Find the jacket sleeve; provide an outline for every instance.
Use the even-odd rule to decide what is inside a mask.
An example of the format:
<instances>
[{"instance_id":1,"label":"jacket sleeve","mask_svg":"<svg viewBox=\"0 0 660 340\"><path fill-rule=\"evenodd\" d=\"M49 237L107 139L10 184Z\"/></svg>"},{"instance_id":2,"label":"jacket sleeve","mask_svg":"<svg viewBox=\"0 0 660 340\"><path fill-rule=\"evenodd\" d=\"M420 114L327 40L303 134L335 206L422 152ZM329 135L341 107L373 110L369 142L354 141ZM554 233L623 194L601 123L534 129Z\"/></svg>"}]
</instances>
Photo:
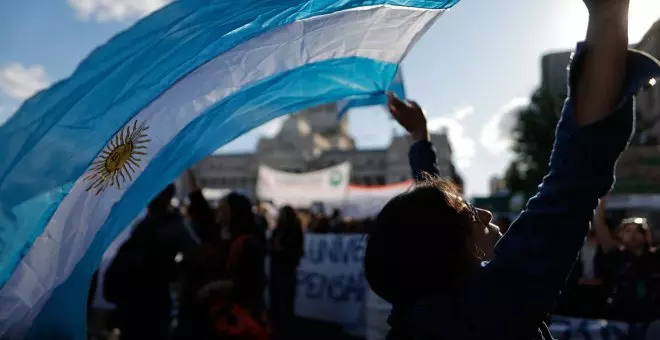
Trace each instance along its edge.
<instances>
[{"instance_id":1,"label":"jacket sleeve","mask_svg":"<svg viewBox=\"0 0 660 340\"><path fill-rule=\"evenodd\" d=\"M573 100L567 97L556 132L556 138L550 161L550 170L539 187L538 192L527 204L525 209L496 246L494 259L482 267L466 288L462 304L466 319L477 321L479 326L471 330L484 338L511 339L533 338L540 323L553 308L554 303L577 257L599 199L609 191L614 182L614 170L617 159L628 143L634 124L634 93L652 77L660 75L660 68L654 59L631 50L628 59L628 69L624 91L613 113L605 119L586 126L578 126L573 115ZM571 66L568 84L573 84L580 69L584 46L579 44Z\"/></svg>"},{"instance_id":2,"label":"jacket sleeve","mask_svg":"<svg viewBox=\"0 0 660 340\"><path fill-rule=\"evenodd\" d=\"M412 172L412 176L415 181L423 181L427 175L434 177L439 176L439 171L437 167L436 160L437 159L435 150L433 144L427 140L422 140L414 143L409 150L409 162Z\"/></svg>"}]
</instances>

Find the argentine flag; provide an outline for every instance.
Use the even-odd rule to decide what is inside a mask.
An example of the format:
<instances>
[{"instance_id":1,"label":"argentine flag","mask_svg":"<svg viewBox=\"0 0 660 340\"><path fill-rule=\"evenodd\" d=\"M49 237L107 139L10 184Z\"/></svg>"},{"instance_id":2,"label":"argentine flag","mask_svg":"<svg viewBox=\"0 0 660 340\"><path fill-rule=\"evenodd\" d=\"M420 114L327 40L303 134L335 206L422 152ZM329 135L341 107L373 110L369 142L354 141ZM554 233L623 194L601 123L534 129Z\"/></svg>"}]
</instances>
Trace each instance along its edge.
<instances>
[{"instance_id":1,"label":"argentine flag","mask_svg":"<svg viewBox=\"0 0 660 340\"><path fill-rule=\"evenodd\" d=\"M150 15L101 46L85 59L70 77L31 97L0 129L0 339L85 339L88 284L106 248L161 189L176 179L186 169L240 135L279 116L321 104L384 92L393 81L401 60L441 14L459 0L179 0Z\"/></svg>"},{"instance_id":2,"label":"argentine flag","mask_svg":"<svg viewBox=\"0 0 660 340\"><path fill-rule=\"evenodd\" d=\"M337 105L338 115L338 120L352 108L381 105L386 105L388 100L386 92L390 91L396 94L398 98L402 99L406 98L401 67L399 67L391 84L387 88L385 92L375 93L376 94L359 95L352 98L340 101Z\"/></svg>"}]
</instances>

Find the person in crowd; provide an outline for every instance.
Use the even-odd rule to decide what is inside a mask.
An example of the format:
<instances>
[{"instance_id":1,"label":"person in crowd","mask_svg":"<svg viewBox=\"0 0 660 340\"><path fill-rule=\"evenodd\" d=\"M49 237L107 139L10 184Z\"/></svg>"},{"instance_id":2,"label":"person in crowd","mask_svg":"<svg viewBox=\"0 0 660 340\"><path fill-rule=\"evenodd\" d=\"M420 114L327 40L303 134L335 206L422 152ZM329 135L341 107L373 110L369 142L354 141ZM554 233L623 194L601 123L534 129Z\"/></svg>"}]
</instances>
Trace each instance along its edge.
<instances>
[{"instance_id":1,"label":"person in crowd","mask_svg":"<svg viewBox=\"0 0 660 340\"><path fill-rule=\"evenodd\" d=\"M660 317L660 255L651 245L651 235L645 219L637 218L629 218L622 220L615 232L616 236L611 233L605 219L605 212L606 200L602 199L597 211L593 226L603 252L606 265L606 275L605 279L608 290L607 309L609 318L638 322L649 322Z\"/></svg>"},{"instance_id":2,"label":"person in crowd","mask_svg":"<svg viewBox=\"0 0 660 340\"><path fill-rule=\"evenodd\" d=\"M268 210L265 203L258 202L255 206L255 216L257 220L257 224L259 228L261 228L264 232L265 233L267 232L269 228L269 224L267 216L268 214Z\"/></svg>"},{"instance_id":3,"label":"person in crowd","mask_svg":"<svg viewBox=\"0 0 660 340\"><path fill-rule=\"evenodd\" d=\"M314 233L318 233L322 234L331 232L331 226L330 219L322 215L314 215L313 219L311 223L311 231Z\"/></svg>"},{"instance_id":4,"label":"person in crowd","mask_svg":"<svg viewBox=\"0 0 660 340\"><path fill-rule=\"evenodd\" d=\"M181 340L194 339L206 340L214 338L207 301L200 301L198 294L201 288L210 283L226 279L226 264L229 248L230 238L227 232L222 228L217 210L212 208L208 201L204 197L193 170L187 170L185 177L187 183L189 203L187 210L190 228L188 229L198 241L196 247L185 254L180 266L183 272L182 277L182 288L179 317L179 323L176 338Z\"/></svg>"},{"instance_id":5,"label":"person in crowd","mask_svg":"<svg viewBox=\"0 0 660 340\"><path fill-rule=\"evenodd\" d=\"M267 217L267 211L265 205L258 202L253 205L253 210L255 218L255 222L257 235L265 247L267 243L267 235L269 231L269 225Z\"/></svg>"},{"instance_id":6,"label":"person in crowd","mask_svg":"<svg viewBox=\"0 0 660 340\"><path fill-rule=\"evenodd\" d=\"M264 290L266 286L265 268L266 246L263 240L263 233L257 225L250 200L241 194L231 193L220 202L219 211L220 222L230 238L229 252L226 263L226 280L212 282L201 288L198 294L200 300L210 302L211 314L214 332L221 339L241 339L248 338L258 340L264 340L269 338L270 334L269 324L266 315L264 296Z\"/></svg>"},{"instance_id":7,"label":"person in crowd","mask_svg":"<svg viewBox=\"0 0 660 340\"><path fill-rule=\"evenodd\" d=\"M294 316L294 303L297 280L297 269L304 252L304 242L301 222L292 206L284 206L279 211L277 223L269 242L270 256L270 307L276 334L283 339L289 338L288 331Z\"/></svg>"},{"instance_id":8,"label":"person in crowd","mask_svg":"<svg viewBox=\"0 0 660 340\"><path fill-rule=\"evenodd\" d=\"M170 185L149 203L147 216L135 227L129 239L121 247L105 274L104 289L105 299L117 305L116 315L123 339L166 339L171 331L171 317L172 301L170 293L170 284L177 279L175 256L189 245L185 244L183 221L179 213L169 204L175 193L175 185Z\"/></svg>"},{"instance_id":9,"label":"person in crowd","mask_svg":"<svg viewBox=\"0 0 660 340\"><path fill-rule=\"evenodd\" d=\"M606 318L605 308L605 304L607 297L607 291L603 283L604 267L604 255L599 245L594 229L592 228L587 235L578 256L578 260L568 278L566 286L559 300L556 312L562 315L584 318L599 319Z\"/></svg>"},{"instance_id":10,"label":"person in crowd","mask_svg":"<svg viewBox=\"0 0 660 340\"><path fill-rule=\"evenodd\" d=\"M553 339L545 322L582 246L599 199L613 186L615 162L626 147L634 125L634 92L660 72L659 63L644 54L628 50L628 20L629 0L584 0L590 14L586 41L578 45L569 76L570 91L558 126L548 174L534 196L501 240L498 227L491 223L492 213L474 207L463 199L454 185L438 178L435 152L430 142L423 110L415 103L401 101L390 94L389 108L393 116L410 134L414 142L409 153L410 163L416 183L414 188L390 200L378 215L368 238L364 261L366 278L373 291L392 304L389 339Z\"/></svg>"},{"instance_id":11,"label":"person in crowd","mask_svg":"<svg viewBox=\"0 0 660 340\"><path fill-rule=\"evenodd\" d=\"M213 339L241 339L244 335L256 340L268 339L269 327L265 311L264 290L266 286L265 267L266 245L263 240L265 236L263 230L258 226L252 203L243 195L233 192L222 199L217 209L213 211L201 192L193 172L188 171L191 204L190 211L194 223L198 224L197 230L203 235L202 239L204 251L202 259L197 261L203 264L201 270L205 274L201 285L191 285L196 294L197 308L205 309L209 314L201 319L208 322Z\"/></svg>"},{"instance_id":12,"label":"person in crowd","mask_svg":"<svg viewBox=\"0 0 660 340\"><path fill-rule=\"evenodd\" d=\"M339 209L335 208L332 213L329 222L330 226L330 230L335 233L340 233L344 231L346 227L346 224Z\"/></svg>"}]
</instances>

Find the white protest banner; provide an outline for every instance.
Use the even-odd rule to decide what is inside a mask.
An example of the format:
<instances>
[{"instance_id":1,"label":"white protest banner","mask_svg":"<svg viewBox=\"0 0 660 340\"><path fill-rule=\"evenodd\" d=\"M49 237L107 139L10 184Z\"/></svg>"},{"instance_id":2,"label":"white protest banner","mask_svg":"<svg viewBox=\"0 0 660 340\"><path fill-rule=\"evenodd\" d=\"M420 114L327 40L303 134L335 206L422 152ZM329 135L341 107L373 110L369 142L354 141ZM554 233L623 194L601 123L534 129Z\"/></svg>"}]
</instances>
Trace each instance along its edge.
<instances>
[{"instance_id":1,"label":"white protest banner","mask_svg":"<svg viewBox=\"0 0 660 340\"><path fill-rule=\"evenodd\" d=\"M336 166L317 171L305 173L291 173L279 171L263 165L259 168L257 184L257 195L260 200L269 200L279 206L287 204L297 207L308 207L314 202L338 201L345 197L350 177L351 166L350 163L344 163Z\"/></svg>"},{"instance_id":2,"label":"white protest banner","mask_svg":"<svg viewBox=\"0 0 660 340\"><path fill-rule=\"evenodd\" d=\"M341 324L358 324L365 314L365 297L367 289L363 271L363 259L366 242L365 235L315 234L307 233L305 237L305 254L298 269L298 279L295 306L296 314L302 317Z\"/></svg>"},{"instance_id":3,"label":"white protest banner","mask_svg":"<svg viewBox=\"0 0 660 340\"><path fill-rule=\"evenodd\" d=\"M380 297L370 289L367 291L366 308L366 323L365 330L366 340L385 340L390 328L387 321L393 307L386 301Z\"/></svg>"},{"instance_id":4,"label":"white protest banner","mask_svg":"<svg viewBox=\"0 0 660 340\"><path fill-rule=\"evenodd\" d=\"M387 202L393 198L409 189L413 183L413 180L403 182L379 186L363 186L349 185L346 197L337 207L341 209L343 216L354 218L367 218L376 216Z\"/></svg>"}]
</instances>

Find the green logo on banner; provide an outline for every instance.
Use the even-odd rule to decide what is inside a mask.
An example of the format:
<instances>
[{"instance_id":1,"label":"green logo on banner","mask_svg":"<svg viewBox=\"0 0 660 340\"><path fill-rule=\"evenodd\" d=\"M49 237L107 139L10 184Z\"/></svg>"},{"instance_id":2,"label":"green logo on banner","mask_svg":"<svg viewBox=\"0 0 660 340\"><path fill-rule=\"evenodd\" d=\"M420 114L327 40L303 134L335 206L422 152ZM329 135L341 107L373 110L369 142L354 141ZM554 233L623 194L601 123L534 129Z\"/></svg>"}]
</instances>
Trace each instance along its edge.
<instances>
[{"instance_id":1,"label":"green logo on banner","mask_svg":"<svg viewBox=\"0 0 660 340\"><path fill-rule=\"evenodd\" d=\"M343 178L343 176L341 172L336 171L330 174L330 185L334 187L335 187L339 186L342 182Z\"/></svg>"}]
</instances>

